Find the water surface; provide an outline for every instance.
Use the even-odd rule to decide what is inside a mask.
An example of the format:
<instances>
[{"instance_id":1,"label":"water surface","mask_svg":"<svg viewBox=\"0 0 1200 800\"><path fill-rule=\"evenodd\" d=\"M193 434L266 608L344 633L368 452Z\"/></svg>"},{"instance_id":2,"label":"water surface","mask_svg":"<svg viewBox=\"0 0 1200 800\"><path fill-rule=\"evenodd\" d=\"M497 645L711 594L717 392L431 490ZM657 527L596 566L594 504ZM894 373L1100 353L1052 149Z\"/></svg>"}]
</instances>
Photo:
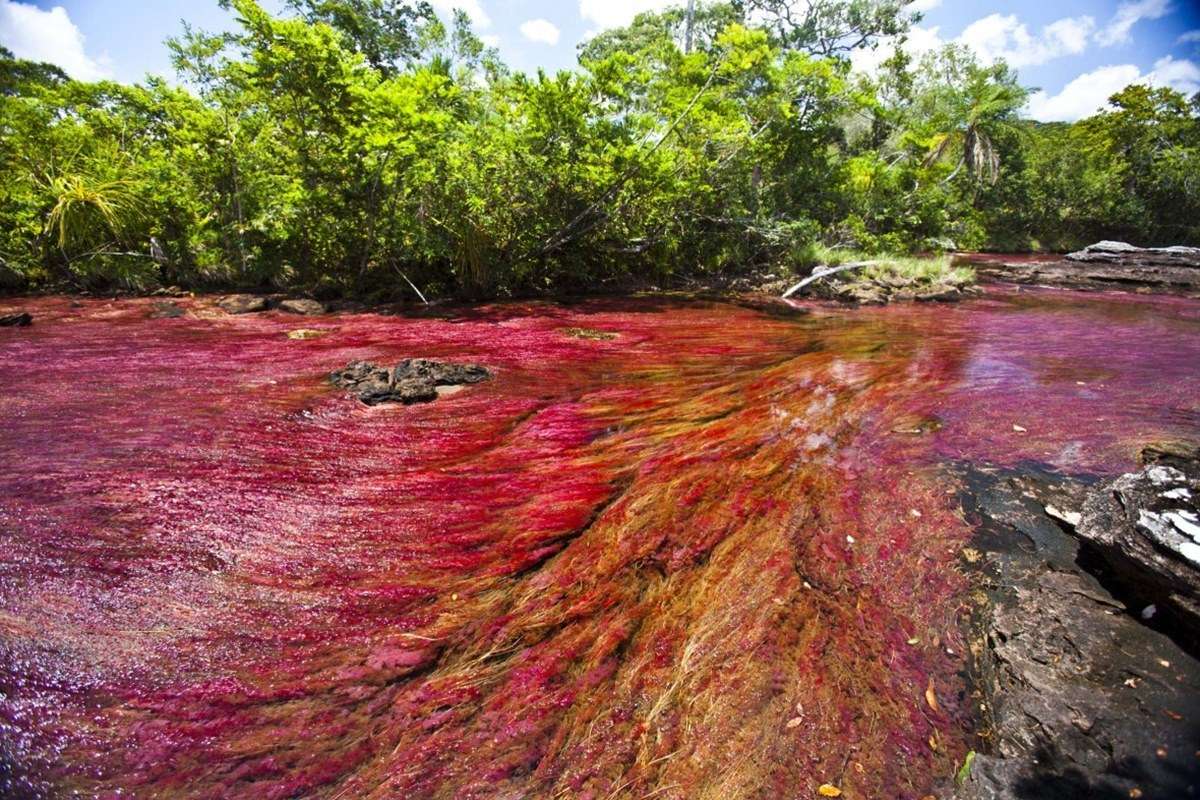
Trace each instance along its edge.
<instances>
[{"instance_id":1,"label":"water surface","mask_svg":"<svg viewBox=\"0 0 1200 800\"><path fill-rule=\"evenodd\" d=\"M227 317L198 299L181 319L154 319L152 301L32 300L33 328L0 330L0 795L20 797L381 798L718 798L806 796L828 782L852 797L923 797L969 748L974 724L961 675L970 586L961 554L972 533L939 466L948 461L1038 462L1069 473L1103 475L1129 468L1147 440L1200 436L1200 303L1172 298L993 289L985 298L956 305L906 305L782 318L731 305L648 300L506 305L424 317L365 315ZM392 363L408 356L485 363L497 378L426 406L367 408L327 386L325 374L357 358ZM297 327L328 331L314 340L289 339ZM612 333L612 338L577 338L577 328Z\"/></svg>"}]
</instances>

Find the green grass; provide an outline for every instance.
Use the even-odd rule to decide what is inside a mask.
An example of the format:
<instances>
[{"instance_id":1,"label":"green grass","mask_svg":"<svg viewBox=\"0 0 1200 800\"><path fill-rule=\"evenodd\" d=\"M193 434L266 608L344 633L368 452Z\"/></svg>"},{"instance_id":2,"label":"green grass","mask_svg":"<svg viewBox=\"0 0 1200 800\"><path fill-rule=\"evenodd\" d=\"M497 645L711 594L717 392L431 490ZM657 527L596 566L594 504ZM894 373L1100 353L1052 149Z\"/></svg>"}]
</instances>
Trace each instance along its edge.
<instances>
[{"instance_id":1,"label":"green grass","mask_svg":"<svg viewBox=\"0 0 1200 800\"><path fill-rule=\"evenodd\" d=\"M968 285L975 281L975 271L968 267L954 266L949 255L923 256L925 257L867 253L850 249L830 248L820 245L810 245L800 254L796 263L797 271L805 273L817 266L836 267L848 263L864 261L877 261L883 263L842 274L842 280L851 282L864 280L873 281L902 280L921 285Z\"/></svg>"}]
</instances>

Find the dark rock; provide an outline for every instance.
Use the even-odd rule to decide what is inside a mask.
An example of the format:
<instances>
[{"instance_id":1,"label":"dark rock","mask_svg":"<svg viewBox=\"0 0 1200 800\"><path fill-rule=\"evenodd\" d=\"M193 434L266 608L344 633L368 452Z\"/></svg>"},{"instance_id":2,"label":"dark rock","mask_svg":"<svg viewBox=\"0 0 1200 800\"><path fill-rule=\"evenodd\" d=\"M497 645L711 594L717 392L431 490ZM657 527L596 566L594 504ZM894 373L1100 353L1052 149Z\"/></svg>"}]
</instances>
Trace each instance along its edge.
<instances>
[{"instance_id":1,"label":"dark rock","mask_svg":"<svg viewBox=\"0 0 1200 800\"><path fill-rule=\"evenodd\" d=\"M492 375L486 368L476 365L465 365L444 363L423 359L413 359L400 362L394 370L395 381L412 380L431 382L435 386L473 385L489 379Z\"/></svg>"},{"instance_id":2,"label":"dark rock","mask_svg":"<svg viewBox=\"0 0 1200 800\"><path fill-rule=\"evenodd\" d=\"M0 315L0 327L25 327L31 325L33 320L32 316L26 312L19 312L19 313Z\"/></svg>"},{"instance_id":3,"label":"dark rock","mask_svg":"<svg viewBox=\"0 0 1200 800\"><path fill-rule=\"evenodd\" d=\"M350 363L345 369L331 373L330 379L335 386L357 392L365 388L381 385L385 387L389 386L391 382L391 374L387 369L381 368L369 362L358 361Z\"/></svg>"},{"instance_id":4,"label":"dark rock","mask_svg":"<svg viewBox=\"0 0 1200 800\"><path fill-rule=\"evenodd\" d=\"M1173 466L1158 463L1101 486L1085 502L1077 534L1097 551L1125 585L1135 586L1142 602L1172 616L1187 628L1193 640L1200 640L1200 480Z\"/></svg>"},{"instance_id":5,"label":"dark rock","mask_svg":"<svg viewBox=\"0 0 1200 800\"><path fill-rule=\"evenodd\" d=\"M261 312L267 310L268 302L266 298L260 296L244 294L226 296L216 304L219 308L229 314L241 314Z\"/></svg>"},{"instance_id":6,"label":"dark rock","mask_svg":"<svg viewBox=\"0 0 1200 800\"><path fill-rule=\"evenodd\" d=\"M404 360L394 370L388 370L367 362L353 362L344 369L331 373L330 379L335 386L349 390L364 403L372 406L387 403L409 404L430 402L439 398L438 387L461 386L478 383L492 378L491 372L482 366L450 364L423 359Z\"/></svg>"},{"instance_id":7,"label":"dark rock","mask_svg":"<svg viewBox=\"0 0 1200 800\"><path fill-rule=\"evenodd\" d=\"M296 298L282 300L278 305L279 310L289 313L301 315L317 315L325 313L325 307L320 302L310 299Z\"/></svg>"},{"instance_id":8,"label":"dark rock","mask_svg":"<svg viewBox=\"0 0 1200 800\"><path fill-rule=\"evenodd\" d=\"M1052 506L1075 513L1099 492L1076 480L1030 467L1008 470L969 466L963 469L964 511L980 525L976 545L985 551L986 573L979 578L989 600L977 617L971 647L979 713L984 726L976 757L959 786L948 780L935 795L966 800L1037 798L1187 797L1200 776L1193 725L1200 712L1200 662L1168 636L1143 624L1136 613L1115 596L1088 560L1088 548L1043 511Z\"/></svg>"}]
</instances>

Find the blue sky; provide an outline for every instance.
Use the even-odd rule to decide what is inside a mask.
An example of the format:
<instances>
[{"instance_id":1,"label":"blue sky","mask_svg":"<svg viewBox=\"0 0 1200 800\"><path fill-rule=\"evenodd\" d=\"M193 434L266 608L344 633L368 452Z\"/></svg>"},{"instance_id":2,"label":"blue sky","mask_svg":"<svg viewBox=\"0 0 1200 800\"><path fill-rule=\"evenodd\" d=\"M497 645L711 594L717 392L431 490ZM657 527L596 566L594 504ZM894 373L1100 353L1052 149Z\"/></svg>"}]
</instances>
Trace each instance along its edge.
<instances>
[{"instance_id":1,"label":"blue sky","mask_svg":"<svg viewBox=\"0 0 1200 800\"><path fill-rule=\"evenodd\" d=\"M1096 111L1112 93L1133 81L1172 86L1190 94L1200 90L1200 0L916 0L912 7L924 9L924 19L914 30L907 45L915 54L954 40L969 46L984 60L1002 57L1018 69L1024 84L1038 88L1027 113L1037 119L1076 119ZM55 62L77 78L135 81L147 73L166 74L171 70L163 40L179 32L181 18L205 29L227 28L232 22L213 0L0 0L0 42L20 56ZM432 0L441 13L459 5L470 14L480 35L499 48L507 63L520 70L568 68L575 63L576 46L593 32L628 22L636 12L673 5L672 0ZM880 56L864 53L854 59L858 67L868 71ZM266 7L279 9L283 0L262 0Z\"/></svg>"}]
</instances>

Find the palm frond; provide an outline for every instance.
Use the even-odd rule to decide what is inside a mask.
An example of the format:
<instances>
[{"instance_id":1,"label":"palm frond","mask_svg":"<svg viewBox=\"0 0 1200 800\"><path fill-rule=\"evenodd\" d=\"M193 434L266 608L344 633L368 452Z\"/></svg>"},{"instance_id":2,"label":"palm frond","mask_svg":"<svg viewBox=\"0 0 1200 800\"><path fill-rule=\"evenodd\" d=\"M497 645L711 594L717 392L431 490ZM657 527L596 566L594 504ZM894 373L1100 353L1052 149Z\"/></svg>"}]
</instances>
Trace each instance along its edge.
<instances>
[{"instance_id":1,"label":"palm frond","mask_svg":"<svg viewBox=\"0 0 1200 800\"><path fill-rule=\"evenodd\" d=\"M110 235L118 240L125 226L140 214L140 205L131 182L126 180L96 181L82 174L69 174L53 178L50 189L55 201L46 218L46 230L55 232L59 247L65 250L71 244L99 235Z\"/></svg>"}]
</instances>

